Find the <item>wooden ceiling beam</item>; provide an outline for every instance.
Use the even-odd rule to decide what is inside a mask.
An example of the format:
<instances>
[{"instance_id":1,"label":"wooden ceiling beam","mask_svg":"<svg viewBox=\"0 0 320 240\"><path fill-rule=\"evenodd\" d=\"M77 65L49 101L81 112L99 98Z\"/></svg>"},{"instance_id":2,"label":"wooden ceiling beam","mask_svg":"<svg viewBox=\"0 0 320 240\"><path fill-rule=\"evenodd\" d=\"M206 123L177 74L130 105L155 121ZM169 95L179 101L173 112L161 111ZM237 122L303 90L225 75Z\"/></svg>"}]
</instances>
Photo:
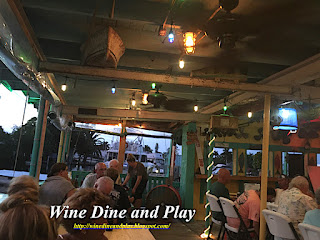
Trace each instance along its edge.
<instances>
[{"instance_id":1,"label":"wooden ceiling beam","mask_svg":"<svg viewBox=\"0 0 320 240\"><path fill-rule=\"evenodd\" d=\"M170 123L166 122L150 122L142 121L138 123L137 121L127 121L127 122L126 126L132 128L138 128L148 130L152 130L157 131L166 132L170 133L172 128L168 127ZM75 122L79 122L95 124L110 125L115 125L119 124L119 120L102 119L86 118L78 118L78 117L74 119Z\"/></svg>"},{"instance_id":2,"label":"wooden ceiling beam","mask_svg":"<svg viewBox=\"0 0 320 240\"><path fill-rule=\"evenodd\" d=\"M79 114L79 106L73 106L65 105L62 109L62 114L72 115L79 119L118 119L137 120L144 121L142 120L155 121L182 121L205 122L209 122L211 116L206 114L190 113L186 113L164 112L158 112L138 110L123 109L101 108L85 108L90 109L96 110L97 115L83 114Z\"/></svg>"},{"instance_id":3,"label":"wooden ceiling beam","mask_svg":"<svg viewBox=\"0 0 320 240\"><path fill-rule=\"evenodd\" d=\"M110 69L94 67L85 66L69 65L57 63L44 62L40 62L39 66L39 70L44 72L55 73L71 74L98 77L103 77L117 79L137 80L150 82L163 83L201 87L205 87L215 89L219 89L235 91L244 91L275 94L286 95L292 95L292 87L288 86L275 86L262 84L242 83L234 83L242 79L235 79L234 76L226 76L222 78L209 79L205 79L193 77L179 76L141 72L121 70Z\"/></svg>"},{"instance_id":4,"label":"wooden ceiling beam","mask_svg":"<svg viewBox=\"0 0 320 240\"><path fill-rule=\"evenodd\" d=\"M286 86L290 85L295 87L293 99L301 100L311 98L318 96L320 91L320 88L301 85L313 80L320 78L320 54L317 54L295 65L285 69L277 73L270 76L258 83L265 84L279 85L275 88L282 86ZM251 92L242 93L244 92L237 92L232 94L228 98L228 104L234 105L246 100L253 98L259 94ZM215 102L199 110L201 113L212 114L222 109L224 105L224 99ZM319 102L319 99L313 102Z\"/></svg>"}]
</instances>

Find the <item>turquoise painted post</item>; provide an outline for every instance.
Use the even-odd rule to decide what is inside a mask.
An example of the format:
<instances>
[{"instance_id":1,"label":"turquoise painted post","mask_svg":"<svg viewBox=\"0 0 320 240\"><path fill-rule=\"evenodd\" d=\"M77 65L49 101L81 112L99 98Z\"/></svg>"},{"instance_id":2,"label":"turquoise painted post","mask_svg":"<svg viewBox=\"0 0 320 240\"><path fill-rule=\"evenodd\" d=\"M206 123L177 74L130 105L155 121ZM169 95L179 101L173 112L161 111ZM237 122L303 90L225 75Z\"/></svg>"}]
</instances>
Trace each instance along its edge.
<instances>
[{"instance_id":1,"label":"turquoise painted post","mask_svg":"<svg viewBox=\"0 0 320 240\"><path fill-rule=\"evenodd\" d=\"M193 144L187 145L187 133L190 132L196 132L196 124L194 123L188 123L188 125L183 126L182 139L182 151L181 170L180 189L180 193L182 200L183 207L191 209L193 208L193 199L194 179L195 157L195 144Z\"/></svg>"},{"instance_id":2,"label":"turquoise painted post","mask_svg":"<svg viewBox=\"0 0 320 240\"><path fill-rule=\"evenodd\" d=\"M38 115L35 132L33 144L31 160L29 172L29 175L36 178L37 168L38 159L40 147L40 142L41 136L42 126L44 118L45 102L46 100L42 97L41 96L39 104Z\"/></svg>"}]
</instances>

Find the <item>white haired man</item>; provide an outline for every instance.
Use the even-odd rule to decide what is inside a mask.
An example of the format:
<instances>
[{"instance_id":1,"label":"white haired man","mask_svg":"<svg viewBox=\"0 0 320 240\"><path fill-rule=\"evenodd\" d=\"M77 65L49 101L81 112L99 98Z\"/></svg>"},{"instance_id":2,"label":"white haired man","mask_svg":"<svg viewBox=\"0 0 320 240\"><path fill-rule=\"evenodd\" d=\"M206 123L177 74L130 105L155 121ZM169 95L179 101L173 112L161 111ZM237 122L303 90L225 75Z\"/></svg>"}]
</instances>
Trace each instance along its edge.
<instances>
[{"instance_id":1,"label":"white haired man","mask_svg":"<svg viewBox=\"0 0 320 240\"><path fill-rule=\"evenodd\" d=\"M112 168L118 171L119 173L119 161L116 159L112 159L109 163L109 168Z\"/></svg>"},{"instance_id":2,"label":"white haired man","mask_svg":"<svg viewBox=\"0 0 320 240\"><path fill-rule=\"evenodd\" d=\"M81 188L93 188L96 182L100 177L105 176L107 168L105 164L102 162L100 162L95 165L95 173L92 173L88 174L84 180L82 185Z\"/></svg>"},{"instance_id":3,"label":"white haired man","mask_svg":"<svg viewBox=\"0 0 320 240\"><path fill-rule=\"evenodd\" d=\"M103 193L103 194L108 196L114 188L114 182L110 177L104 176L100 178L96 181L96 182L94 186L97 190Z\"/></svg>"},{"instance_id":4,"label":"white haired man","mask_svg":"<svg viewBox=\"0 0 320 240\"><path fill-rule=\"evenodd\" d=\"M120 174L119 175L115 182L116 184L121 185L120 172L120 164L118 160L116 159L112 159L109 163L109 168L112 169L118 170L116 171Z\"/></svg>"},{"instance_id":5,"label":"white haired man","mask_svg":"<svg viewBox=\"0 0 320 240\"><path fill-rule=\"evenodd\" d=\"M300 230L299 232L298 224L303 222L305 215L307 211L315 209L317 205L313 198L307 195L309 192L309 182L305 177L301 176L296 176L298 177L293 178L289 185L288 191L287 189L280 195L279 202L278 212L285 215L290 218L298 234L300 235Z\"/></svg>"}]
</instances>

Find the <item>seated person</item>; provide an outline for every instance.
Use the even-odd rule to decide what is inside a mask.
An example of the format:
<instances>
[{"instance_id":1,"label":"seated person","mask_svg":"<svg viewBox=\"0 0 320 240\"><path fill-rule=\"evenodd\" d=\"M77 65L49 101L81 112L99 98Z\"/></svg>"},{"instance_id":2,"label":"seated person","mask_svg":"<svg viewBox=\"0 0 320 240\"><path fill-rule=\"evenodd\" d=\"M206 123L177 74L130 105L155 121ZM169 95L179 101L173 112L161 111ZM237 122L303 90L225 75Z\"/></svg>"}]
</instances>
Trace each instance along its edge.
<instances>
[{"instance_id":1,"label":"seated person","mask_svg":"<svg viewBox=\"0 0 320 240\"><path fill-rule=\"evenodd\" d=\"M111 178L107 176L102 176L104 177L99 178L96 182L94 186L94 188L103 193L104 195L109 196L111 192L114 188L114 182Z\"/></svg>"},{"instance_id":2,"label":"seated person","mask_svg":"<svg viewBox=\"0 0 320 240\"><path fill-rule=\"evenodd\" d=\"M211 194L217 197L217 198L222 197L229 199L230 199L229 191L225 186L225 184L229 182L230 178L230 171L226 169L222 168L223 169L220 169L218 173L218 177L217 181L213 183L210 187L210 194ZM217 220L221 221L223 217L223 213L221 212L213 212L212 214L213 218L217 219Z\"/></svg>"},{"instance_id":3,"label":"seated person","mask_svg":"<svg viewBox=\"0 0 320 240\"><path fill-rule=\"evenodd\" d=\"M38 203L39 199L39 186L38 184L33 177L26 175L21 175L23 176L16 177L11 180L7 191L8 196L12 196L16 194L24 195L26 199L30 200L31 201L36 204Z\"/></svg>"},{"instance_id":4,"label":"seated person","mask_svg":"<svg viewBox=\"0 0 320 240\"><path fill-rule=\"evenodd\" d=\"M64 163L55 163L51 168L47 178L40 188L39 204L48 205L46 206L57 205L61 205L69 197L75 192L75 188L72 184L68 176L68 166Z\"/></svg>"},{"instance_id":5,"label":"seated person","mask_svg":"<svg viewBox=\"0 0 320 240\"><path fill-rule=\"evenodd\" d=\"M129 209L131 205L130 204L127 192L126 191L123 187L115 183L114 185L114 189L111 191L110 196L115 202L115 209L122 210L124 209L127 210ZM111 179L115 181L118 177L118 175L119 175L117 170L112 168L108 168L110 169L107 169L107 176L111 178ZM124 222L121 220L120 218L120 222Z\"/></svg>"},{"instance_id":6,"label":"seated person","mask_svg":"<svg viewBox=\"0 0 320 240\"><path fill-rule=\"evenodd\" d=\"M112 159L109 163L109 167L110 169L114 169L117 170L118 174L119 172L118 176L120 173L120 164L118 160L116 159ZM119 185L121 184L121 180L119 176L116 180L114 180L115 183Z\"/></svg>"},{"instance_id":7,"label":"seated person","mask_svg":"<svg viewBox=\"0 0 320 240\"><path fill-rule=\"evenodd\" d=\"M69 209L75 209L79 210L86 209L87 212L84 218L62 218L62 224L68 233L63 235L59 235L58 239L65 240L76 240L85 239L104 240L108 240L104 235L106 229L75 229L74 226L76 224L80 224L84 225L88 224L88 223L92 225L97 224L108 224L106 219L102 217L97 219L90 218L93 212L94 206L101 206L104 210L107 205L110 205L110 199L102 193L96 189L89 188L80 189L69 198L67 200L64 205L69 206Z\"/></svg>"},{"instance_id":8,"label":"seated person","mask_svg":"<svg viewBox=\"0 0 320 240\"><path fill-rule=\"evenodd\" d=\"M315 193L315 196L316 202L318 205L318 207L316 209L308 211L305 216L303 223L309 224L320 228L320 189L319 187Z\"/></svg>"},{"instance_id":9,"label":"seated person","mask_svg":"<svg viewBox=\"0 0 320 240\"><path fill-rule=\"evenodd\" d=\"M279 204L280 195L284 192L282 191L284 191L288 189L290 180L287 176L283 175L281 175L281 176L278 180L278 182L279 188L276 188L275 191L276 191L276 195L274 203L277 205Z\"/></svg>"},{"instance_id":10,"label":"seated person","mask_svg":"<svg viewBox=\"0 0 320 240\"><path fill-rule=\"evenodd\" d=\"M305 194L309 194L309 184L307 178L300 176L296 176L298 177L293 178L289 185L289 188L280 195L278 210L278 212L285 215L290 218L298 234L300 234L300 231L297 225L302 222L307 211L315 209L317 206L315 202L311 197Z\"/></svg>"},{"instance_id":11,"label":"seated person","mask_svg":"<svg viewBox=\"0 0 320 240\"><path fill-rule=\"evenodd\" d=\"M81 186L81 188L93 188L97 180L98 179L103 176L105 176L106 169L107 169L106 165L102 162L96 163L94 173L89 173L84 180Z\"/></svg>"},{"instance_id":12,"label":"seated person","mask_svg":"<svg viewBox=\"0 0 320 240\"><path fill-rule=\"evenodd\" d=\"M235 202L236 207L237 206L239 214L240 214L244 222L247 227L251 227L250 224L252 220L252 226L257 234L259 234L260 209L260 191L252 190L248 190L239 196ZM229 225L232 227L238 228L240 224L240 223L239 219L232 218L228 218L227 220ZM271 201L275 196L275 190L272 188L268 188L267 191L267 201Z\"/></svg>"},{"instance_id":13,"label":"seated person","mask_svg":"<svg viewBox=\"0 0 320 240\"><path fill-rule=\"evenodd\" d=\"M2 212L0 215L0 239L7 240L55 240L57 236L57 225L55 219L50 218L50 211L47 207L43 206L36 205L34 199L32 195L34 192L33 186L30 191L27 188L20 192L19 191L13 194L9 194L9 196L6 200L1 203L0 208Z\"/></svg>"}]
</instances>

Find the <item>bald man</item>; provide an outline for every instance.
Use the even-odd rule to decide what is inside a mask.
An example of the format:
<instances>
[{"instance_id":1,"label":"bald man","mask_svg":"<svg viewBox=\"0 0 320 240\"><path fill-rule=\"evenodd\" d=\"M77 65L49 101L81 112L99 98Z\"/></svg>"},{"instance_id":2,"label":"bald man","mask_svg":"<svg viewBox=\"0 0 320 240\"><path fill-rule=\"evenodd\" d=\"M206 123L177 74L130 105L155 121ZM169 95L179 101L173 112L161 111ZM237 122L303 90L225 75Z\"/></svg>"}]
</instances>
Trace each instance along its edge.
<instances>
[{"instance_id":1,"label":"bald man","mask_svg":"<svg viewBox=\"0 0 320 240\"><path fill-rule=\"evenodd\" d=\"M98 178L99 179L101 177L106 175L107 166L102 162L100 162L95 165L95 173L92 173L88 174L84 180L82 185L81 188L93 188Z\"/></svg>"},{"instance_id":2,"label":"bald man","mask_svg":"<svg viewBox=\"0 0 320 240\"><path fill-rule=\"evenodd\" d=\"M99 191L108 196L109 196L111 192L114 188L114 182L110 177L106 176L102 176L102 177L98 179L94 185L94 189L95 188Z\"/></svg>"},{"instance_id":3,"label":"bald man","mask_svg":"<svg viewBox=\"0 0 320 240\"><path fill-rule=\"evenodd\" d=\"M222 197L230 199L229 191L225 186L225 184L229 182L231 176L230 175L230 171L226 169L223 168L219 170L218 175L218 180L212 184L210 188L210 192L211 194L216 196L217 198ZM221 213L215 213L215 211L212 215L214 218L221 221L223 216L223 214Z\"/></svg>"},{"instance_id":4,"label":"bald man","mask_svg":"<svg viewBox=\"0 0 320 240\"><path fill-rule=\"evenodd\" d=\"M119 173L119 161L116 159L114 159L110 161L109 164L109 168L112 168L118 171Z\"/></svg>"},{"instance_id":5,"label":"bald man","mask_svg":"<svg viewBox=\"0 0 320 240\"><path fill-rule=\"evenodd\" d=\"M112 169L118 170L116 171L120 174L119 175L115 182L116 184L121 185L120 172L120 164L118 160L116 159L112 159L109 163L109 168Z\"/></svg>"}]
</instances>

